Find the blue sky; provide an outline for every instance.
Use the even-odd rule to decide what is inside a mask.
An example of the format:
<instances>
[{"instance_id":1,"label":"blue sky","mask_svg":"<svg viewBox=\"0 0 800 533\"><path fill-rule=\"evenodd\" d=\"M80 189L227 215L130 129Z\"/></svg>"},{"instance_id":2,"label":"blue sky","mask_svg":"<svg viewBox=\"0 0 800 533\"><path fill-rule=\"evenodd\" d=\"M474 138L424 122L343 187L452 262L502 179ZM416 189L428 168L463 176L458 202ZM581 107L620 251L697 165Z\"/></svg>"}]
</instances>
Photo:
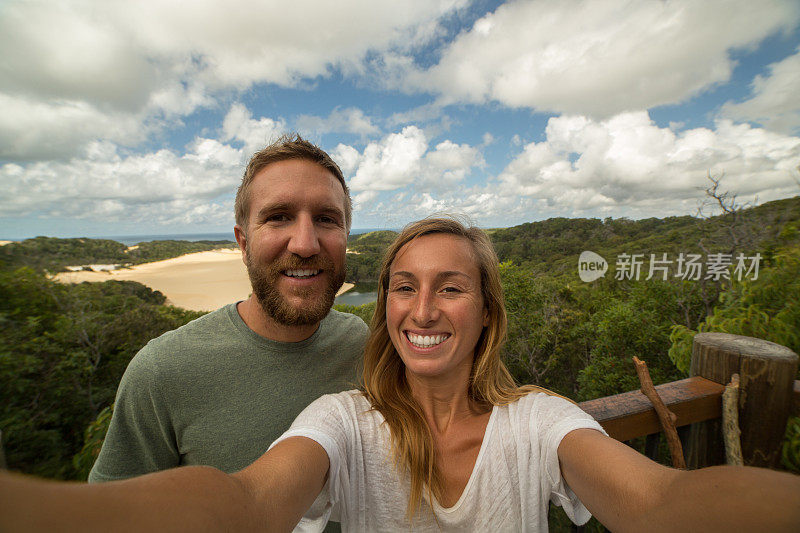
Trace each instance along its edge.
<instances>
[{"instance_id":1,"label":"blue sky","mask_svg":"<svg viewBox=\"0 0 800 533\"><path fill-rule=\"evenodd\" d=\"M248 156L281 133L295 130L325 148L343 168L355 201L354 228L393 228L435 212L465 213L484 227L508 226L555 216L644 218L696 213L708 175L723 176L723 188L754 204L800 193L800 2L786 1L573 0L496 2L457 0L342 2L82 1L41 2L5 0L0 7L0 135L0 238L220 232L233 228L232 199Z\"/></svg>"}]
</instances>

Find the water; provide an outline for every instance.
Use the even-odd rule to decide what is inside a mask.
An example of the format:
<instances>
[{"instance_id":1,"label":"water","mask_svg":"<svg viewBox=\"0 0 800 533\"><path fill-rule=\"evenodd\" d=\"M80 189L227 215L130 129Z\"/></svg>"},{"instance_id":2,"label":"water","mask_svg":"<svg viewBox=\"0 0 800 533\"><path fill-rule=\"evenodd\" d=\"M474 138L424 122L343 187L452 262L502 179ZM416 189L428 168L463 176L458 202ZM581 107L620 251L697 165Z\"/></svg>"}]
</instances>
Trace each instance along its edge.
<instances>
[{"instance_id":1,"label":"water","mask_svg":"<svg viewBox=\"0 0 800 533\"><path fill-rule=\"evenodd\" d=\"M335 298L335 304L341 304L357 306L376 301L377 299L377 292L374 291L370 292L359 292L352 288L351 290Z\"/></svg>"},{"instance_id":2,"label":"water","mask_svg":"<svg viewBox=\"0 0 800 533\"><path fill-rule=\"evenodd\" d=\"M166 240L189 241L193 242L205 240L214 241L230 241L235 243L235 238L233 232L215 233L181 234L171 234L127 236L114 236L100 237L98 238L110 239L124 244L128 246L134 245L139 243L160 240Z\"/></svg>"},{"instance_id":3,"label":"water","mask_svg":"<svg viewBox=\"0 0 800 533\"><path fill-rule=\"evenodd\" d=\"M204 240L215 241L228 241L235 242L235 237L232 231L231 232L215 233L181 234L159 234L124 236L116 236L98 237L117 241L129 246L144 242L159 240L175 240L192 241L192 242ZM380 230L376 228L355 228L351 230L351 235L357 235Z\"/></svg>"},{"instance_id":4,"label":"water","mask_svg":"<svg viewBox=\"0 0 800 533\"><path fill-rule=\"evenodd\" d=\"M353 288L335 299L335 304L340 304L357 306L376 301L377 299L377 283L370 283L366 282L356 284Z\"/></svg>"}]
</instances>

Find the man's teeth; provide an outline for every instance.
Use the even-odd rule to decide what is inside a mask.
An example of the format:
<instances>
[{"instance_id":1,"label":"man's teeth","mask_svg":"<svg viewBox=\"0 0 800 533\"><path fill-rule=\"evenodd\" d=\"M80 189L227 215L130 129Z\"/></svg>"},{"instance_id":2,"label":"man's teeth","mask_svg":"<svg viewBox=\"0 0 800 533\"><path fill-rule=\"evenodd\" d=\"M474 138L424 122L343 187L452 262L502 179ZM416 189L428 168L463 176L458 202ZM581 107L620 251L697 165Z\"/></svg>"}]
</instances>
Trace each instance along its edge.
<instances>
[{"instance_id":1,"label":"man's teeth","mask_svg":"<svg viewBox=\"0 0 800 533\"><path fill-rule=\"evenodd\" d=\"M411 343L415 346L424 348L434 346L439 344L449 337L449 334L431 335L421 335L415 334L408 332L407 337Z\"/></svg>"},{"instance_id":2,"label":"man's teeth","mask_svg":"<svg viewBox=\"0 0 800 533\"><path fill-rule=\"evenodd\" d=\"M314 276L318 274L321 270L299 269L294 270L286 270L284 274L290 277L301 278L305 278Z\"/></svg>"}]
</instances>

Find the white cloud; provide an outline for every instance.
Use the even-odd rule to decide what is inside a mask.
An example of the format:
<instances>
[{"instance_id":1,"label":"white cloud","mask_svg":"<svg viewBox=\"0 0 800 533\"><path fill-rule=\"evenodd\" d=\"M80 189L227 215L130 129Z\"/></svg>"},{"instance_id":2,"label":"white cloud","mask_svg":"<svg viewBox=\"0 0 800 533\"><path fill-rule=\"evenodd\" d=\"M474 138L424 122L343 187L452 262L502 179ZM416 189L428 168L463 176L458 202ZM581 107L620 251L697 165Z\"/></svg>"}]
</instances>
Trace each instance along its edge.
<instances>
[{"instance_id":1,"label":"white cloud","mask_svg":"<svg viewBox=\"0 0 800 533\"><path fill-rule=\"evenodd\" d=\"M473 167L483 165L484 161L478 149L465 144L459 145L448 140L445 140L437 145L434 150L428 152L422 161L421 180L428 190L453 187L464 179L471 171Z\"/></svg>"},{"instance_id":2,"label":"white cloud","mask_svg":"<svg viewBox=\"0 0 800 533\"><path fill-rule=\"evenodd\" d=\"M527 107L539 110L605 117L627 110L647 109L655 106L680 102L730 78L734 64L730 50L752 46L777 31L792 29L800 16L800 4L793 0L752 1L710 0L699 2L692 0L645 0L636 2L563 0L558 2L517 0L504 4L482 18L445 48L438 64L423 72L399 60L384 65L387 86L399 85L414 90L432 91L440 94L440 103L496 101L511 107Z\"/></svg>"},{"instance_id":3,"label":"white cloud","mask_svg":"<svg viewBox=\"0 0 800 533\"><path fill-rule=\"evenodd\" d=\"M415 126L407 126L399 133L393 133L386 136L379 142L372 142L367 145L361 157L355 174L349 182L349 186L353 191L372 190L392 190L411 184L418 176L422 157L428 147L424 132Z\"/></svg>"},{"instance_id":4,"label":"white cloud","mask_svg":"<svg viewBox=\"0 0 800 533\"><path fill-rule=\"evenodd\" d=\"M416 191L437 191L452 187L464 180L474 167L479 167L485 164L482 156L477 148L464 144L457 144L449 140L444 140L429 151L426 134L417 126L406 126L401 132L389 134L379 141L370 142L361 153L349 146L341 144L335 149L332 155L342 166L345 175L353 175L349 182L350 188L354 191L390 191L413 185Z\"/></svg>"},{"instance_id":5,"label":"white cloud","mask_svg":"<svg viewBox=\"0 0 800 533\"><path fill-rule=\"evenodd\" d=\"M260 149L269 144L287 131L286 123L281 119L275 120L265 117L256 120L252 119L252 114L243 104L237 103L232 105L222 123L222 141L238 141L244 143L244 152L248 157Z\"/></svg>"},{"instance_id":6,"label":"white cloud","mask_svg":"<svg viewBox=\"0 0 800 533\"><path fill-rule=\"evenodd\" d=\"M465 213L484 226L507 225L558 216L577 217L627 216L635 218L693 214L703 197L703 190L708 186L707 173L723 177L722 188L739 195L740 200L762 202L798 194L796 165L800 157L800 137L788 136L728 120L718 120L713 129L698 128L678 133L653 123L646 112L620 114L605 120L595 120L581 116L552 117L547 124L545 140L527 144L497 177L476 185L460 180L448 187L426 189L420 185L371 195L360 204L357 215L395 227L435 212ZM442 154L455 155L454 143L442 142ZM467 166L469 159L454 159L442 167ZM425 160L432 151L421 158L420 168L425 168ZM461 146L463 153L474 148Z\"/></svg>"},{"instance_id":7,"label":"white cloud","mask_svg":"<svg viewBox=\"0 0 800 533\"><path fill-rule=\"evenodd\" d=\"M102 221L117 221L171 224L176 223L203 223L232 224L231 197L240 180L242 152L211 139L196 139L188 153L182 156L166 150L139 155L121 156L113 144L106 142L91 143L82 157L63 162L43 162L26 165L7 164L0 167L0 185L6 193L0 199L0 216L26 215L36 213L42 216L84 218Z\"/></svg>"},{"instance_id":8,"label":"white cloud","mask_svg":"<svg viewBox=\"0 0 800 533\"><path fill-rule=\"evenodd\" d=\"M202 107L215 105L217 97L231 91L241 91L261 82L293 87L330 75L334 68L353 75L363 72L362 60L369 54L379 54L393 50L410 50L437 36L439 18L465 5L465 0L411 0L399 3L393 0L321 2L307 0L285 3L271 1L235 0L225 3L209 0L196 0L189 6L177 0L103 1L64 0L55 3L8 0L0 11L0 48L4 53L0 68L0 109L4 115L18 103L50 112L57 120L45 121L29 129L24 119L17 128L14 121L4 120L0 126L0 141L21 138L13 143L4 143L3 157L12 160L33 160L76 155L88 141L105 139L134 146L154 131ZM370 123L356 120L349 127L368 132ZM44 146L55 137L56 149Z\"/></svg>"},{"instance_id":9,"label":"white cloud","mask_svg":"<svg viewBox=\"0 0 800 533\"><path fill-rule=\"evenodd\" d=\"M332 132L345 133L351 133L364 137L376 134L380 132L379 128L373 123L371 118L365 115L361 109L355 108L351 108L341 109L337 107L330 114L327 118L309 115L301 115L296 118L297 131L304 132L308 131L319 134Z\"/></svg>"},{"instance_id":10,"label":"white cloud","mask_svg":"<svg viewBox=\"0 0 800 533\"><path fill-rule=\"evenodd\" d=\"M330 154L332 158L339 166L343 174L346 176L352 175L358 167L361 157L357 149L348 145L341 143L336 146L336 147Z\"/></svg>"},{"instance_id":11,"label":"white cloud","mask_svg":"<svg viewBox=\"0 0 800 533\"><path fill-rule=\"evenodd\" d=\"M124 145L134 145L144 140L149 128L137 117L127 113L104 111L85 101L73 100L35 100L23 96L17 97L0 93L0 158L15 161L60 158L72 155L87 143L99 137Z\"/></svg>"},{"instance_id":12,"label":"white cloud","mask_svg":"<svg viewBox=\"0 0 800 533\"><path fill-rule=\"evenodd\" d=\"M527 196L568 212L599 212L603 210L638 209L652 216L691 212L699 190L707 185L706 174L726 176L722 186L743 196L758 196L762 201L791 195L796 185L791 178L791 170L800 156L800 139L725 120L718 121L714 130L699 128L676 134L669 129L656 126L645 112L620 114L602 122L575 116L556 117L549 120L544 142L528 144L499 176L498 194L502 196Z\"/></svg>"},{"instance_id":13,"label":"white cloud","mask_svg":"<svg viewBox=\"0 0 800 533\"><path fill-rule=\"evenodd\" d=\"M735 119L755 122L780 133L798 133L800 129L800 98L797 94L800 90L800 48L797 53L769 66L769 74L765 76L756 76L751 85L752 97L740 103L729 102L724 105L720 115Z\"/></svg>"}]
</instances>

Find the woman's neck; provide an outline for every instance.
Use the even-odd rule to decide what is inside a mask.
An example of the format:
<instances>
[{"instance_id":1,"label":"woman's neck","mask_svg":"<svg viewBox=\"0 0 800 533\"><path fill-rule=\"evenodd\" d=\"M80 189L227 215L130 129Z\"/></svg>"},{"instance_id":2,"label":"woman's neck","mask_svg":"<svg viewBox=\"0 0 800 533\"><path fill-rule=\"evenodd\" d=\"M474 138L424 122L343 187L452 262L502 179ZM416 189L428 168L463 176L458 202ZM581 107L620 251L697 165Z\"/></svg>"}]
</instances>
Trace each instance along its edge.
<instances>
[{"instance_id":1,"label":"woman's neck","mask_svg":"<svg viewBox=\"0 0 800 533\"><path fill-rule=\"evenodd\" d=\"M427 421L434 435L446 435L450 429L458 426L460 421L485 414L491 408L477 403L468 396L468 379L433 380L420 378L412 375L407 375L408 383L412 394L424 412Z\"/></svg>"}]
</instances>

